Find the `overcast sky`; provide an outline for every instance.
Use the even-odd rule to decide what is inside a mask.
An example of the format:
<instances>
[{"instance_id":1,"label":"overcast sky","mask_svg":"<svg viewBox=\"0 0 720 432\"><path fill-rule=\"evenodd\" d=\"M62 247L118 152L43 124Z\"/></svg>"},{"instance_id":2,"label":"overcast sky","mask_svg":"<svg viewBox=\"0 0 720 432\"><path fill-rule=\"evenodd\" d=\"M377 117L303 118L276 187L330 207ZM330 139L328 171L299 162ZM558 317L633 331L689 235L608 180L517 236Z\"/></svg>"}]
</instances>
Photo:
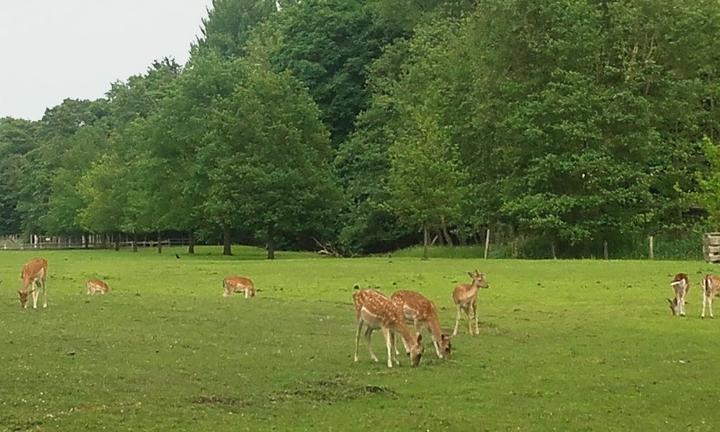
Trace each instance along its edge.
<instances>
[{"instance_id":1,"label":"overcast sky","mask_svg":"<svg viewBox=\"0 0 720 432\"><path fill-rule=\"evenodd\" d=\"M110 83L145 71L153 60L168 56L173 57L182 65L187 59L190 45L200 33L201 19L207 15L206 9L213 0L0 0L0 117L10 116L35 120L41 118L46 108L58 105L64 98L93 99L101 97L109 90Z\"/></svg>"}]
</instances>

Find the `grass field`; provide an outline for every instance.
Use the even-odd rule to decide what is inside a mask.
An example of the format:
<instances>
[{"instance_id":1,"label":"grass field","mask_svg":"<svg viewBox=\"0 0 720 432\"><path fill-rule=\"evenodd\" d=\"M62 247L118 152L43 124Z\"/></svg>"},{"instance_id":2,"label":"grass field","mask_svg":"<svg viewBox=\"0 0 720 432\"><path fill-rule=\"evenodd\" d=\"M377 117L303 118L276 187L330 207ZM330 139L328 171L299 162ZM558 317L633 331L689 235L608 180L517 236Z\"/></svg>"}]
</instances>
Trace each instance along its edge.
<instances>
[{"instance_id":1,"label":"grass field","mask_svg":"<svg viewBox=\"0 0 720 432\"><path fill-rule=\"evenodd\" d=\"M573 430L714 430L720 423L720 320L700 320L700 274L713 268L701 262L637 261L536 261L394 258L328 259L300 253L282 254L273 263L260 259L262 251L240 248L232 259L205 252L177 260L172 249L160 255L154 252L75 251L42 253L49 260L49 309L20 311L16 293L21 264L38 253L0 252L0 425L0 430L162 430L213 431L302 430L315 431L422 430L436 431ZM481 335L470 337L465 324L453 342L455 352L452 361L437 360L426 337L426 355L418 368L386 368L382 337L377 332L373 341L381 363L372 363L362 346L360 363L352 363L355 325L351 297L353 285L376 286L388 294L399 288L419 289L438 304L444 328L452 328L455 314L449 295L455 283L468 279L466 272L476 268L487 273L491 288L480 293ZM673 318L666 305L671 275L682 270L691 276L689 317ZM256 299L222 298L221 279L228 274L251 275L260 290ZM113 289L108 296L85 296L84 281L91 277L103 277Z\"/></svg>"}]
</instances>

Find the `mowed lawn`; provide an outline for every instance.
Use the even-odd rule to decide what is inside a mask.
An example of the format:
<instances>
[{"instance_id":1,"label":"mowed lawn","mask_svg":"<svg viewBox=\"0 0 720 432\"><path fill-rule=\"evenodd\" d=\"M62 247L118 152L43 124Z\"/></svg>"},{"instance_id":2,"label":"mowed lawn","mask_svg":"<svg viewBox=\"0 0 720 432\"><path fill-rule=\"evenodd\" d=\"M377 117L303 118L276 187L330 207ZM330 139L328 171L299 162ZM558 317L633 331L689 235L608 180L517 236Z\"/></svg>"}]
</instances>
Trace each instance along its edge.
<instances>
[{"instance_id":1,"label":"mowed lawn","mask_svg":"<svg viewBox=\"0 0 720 432\"><path fill-rule=\"evenodd\" d=\"M633 261L540 261L392 258L331 259L282 252L274 263L260 259L262 251L237 248L238 256L228 258L206 253L191 257L176 249L157 252L71 251L40 253L49 260L49 309L20 311L16 293L21 265L38 252L0 252L0 430L163 430L212 431L303 430L313 431L392 430L466 431L525 430L714 430L720 423L720 318L700 320L700 274L714 269L703 262ZM480 336L470 337L465 321L453 343L455 351L452 361L438 360L425 333L426 354L418 368L410 368L404 356L402 367L387 369L381 332L372 339L381 363L372 363L362 344L359 363L352 362L355 327L352 300L353 285L378 287L388 294L398 288L419 290L438 304L444 329L451 329L456 315L450 295L455 283L468 281L467 272L476 268L486 273L492 288L479 292ZM672 317L666 303L673 273L688 272L692 285L686 319ZM251 276L260 290L256 299L222 298L221 279L231 273ZM110 295L85 296L84 280L101 276L111 287Z\"/></svg>"}]
</instances>

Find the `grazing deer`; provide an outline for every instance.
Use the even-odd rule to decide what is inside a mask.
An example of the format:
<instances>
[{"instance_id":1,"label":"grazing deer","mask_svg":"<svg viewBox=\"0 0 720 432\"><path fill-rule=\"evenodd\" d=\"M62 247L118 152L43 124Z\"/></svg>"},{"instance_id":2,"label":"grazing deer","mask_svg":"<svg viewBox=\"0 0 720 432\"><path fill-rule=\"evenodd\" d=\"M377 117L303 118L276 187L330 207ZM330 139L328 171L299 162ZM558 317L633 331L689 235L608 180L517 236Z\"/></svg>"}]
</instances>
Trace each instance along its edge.
<instances>
[{"instance_id":1,"label":"grazing deer","mask_svg":"<svg viewBox=\"0 0 720 432\"><path fill-rule=\"evenodd\" d=\"M679 273L674 276L670 286L672 287L676 296L672 299L667 299L670 308L673 315L685 316L685 306L687 294L689 291L690 286L687 274L683 273Z\"/></svg>"},{"instance_id":2,"label":"grazing deer","mask_svg":"<svg viewBox=\"0 0 720 432\"><path fill-rule=\"evenodd\" d=\"M439 358L449 359L451 356L451 345L450 336L441 331L436 305L421 294L413 291L405 290L401 290L392 294L390 299L401 304L406 320L413 322L416 332L420 333L420 326L425 326L430 333L436 353Z\"/></svg>"},{"instance_id":3,"label":"grazing deer","mask_svg":"<svg viewBox=\"0 0 720 432\"><path fill-rule=\"evenodd\" d=\"M223 290L224 288L223 296L227 297L231 295L236 292L243 291L245 298L254 297L256 292L255 286L251 279L245 277L239 276L232 276L226 277L223 281Z\"/></svg>"},{"instance_id":4,"label":"grazing deer","mask_svg":"<svg viewBox=\"0 0 720 432\"><path fill-rule=\"evenodd\" d=\"M23 309L27 307L28 295L32 293L33 303L33 308L37 309L37 301L40 293L39 288L43 293L43 307L47 308L47 300L46 281L48 262L43 258L35 258L23 265L21 274L22 284L22 289L18 290L18 293L21 306Z\"/></svg>"},{"instance_id":5,"label":"grazing deer","mask_svg":"<svg viewBox=\"0 0 720 432\"><path fill-rule=\"evenodd\" d=\"M468 320L469 330L469 334L479 334L479 330L477 312L477 294L479 288L490 288L485 278L485 274L480 272L476 269L474 273L467 272L472 279L472 284L467 284L463 283L456 286L452 294L453 300L457 308L457 313L453 336L457 335L459 322L461 318L461 311L464 312ZM475 323L475 329L473 332L472 323L473 318ZM471 311L473 316L470 316Z\"/></svg>"},{"instance_id":6,"label":"grazing deer","mask_svg":"<svg viewBox=\"0 0 720 432\"><path fill-rule=\"evenodd\" d=\"M99 279L91 279L86 282L87 294L90 295L94 295L96 292L100 292L102 294L106 294L110 289L108 285L103 281Z\"/></svg>"},{"instance_id":7,"label":"grazing deer","mask_svg":"<svg viewBox=\"0 0 720 432\"><path fill-rule=\"evenodd\" d=\"M366 326L365 337L369 352L373 361L377 362L378 360L371 347L371 335L374 330L381 329L386 343L387 351L387 366L392 367L394 363L400 365L396 355L395 343L396 333L400 334L406 349L410 356L411 366L417 366L421 359L424 349L421 342L422 337L419 333L413 334L406 324L401 305L393 301L375 289L364 289L353 293L353 299L356 311L357 327L354 361L358 362L358 348L363 326Z\"/></svg>"},{"instance_id":8,"label":"grazing deer","mask_svg":"<svg viewBox=\"0 0 720 432\"><path fill-rule=\"evenodd\" d=\"M712 304L716 296L720 295L720 277L713 275L707 274L703 279L701 284L703 292L703 307L701 317L704 318L705 316L706 305L709 306L710 316L712 318L714 318L712 308Z\"/></svg>"}]
</instances>

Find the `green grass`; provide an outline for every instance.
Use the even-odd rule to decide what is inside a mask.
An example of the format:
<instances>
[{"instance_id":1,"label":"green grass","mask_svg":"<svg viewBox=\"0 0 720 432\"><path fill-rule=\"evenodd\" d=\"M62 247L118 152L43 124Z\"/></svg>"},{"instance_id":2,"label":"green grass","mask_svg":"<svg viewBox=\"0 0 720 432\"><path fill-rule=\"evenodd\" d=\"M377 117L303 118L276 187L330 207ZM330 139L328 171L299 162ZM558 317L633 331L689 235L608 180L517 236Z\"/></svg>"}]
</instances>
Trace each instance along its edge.
<instances>
[{"instance_id":1,"label":"green grass","mask_svg":"<svg viewBox=\"0 0 720 432\"><path fill-rule=\"evenodd\" d=\"M300 430L316 431L389 430L603 430L710 430L720 423L717 383L720 376L719 320L700 320L699 274L713 268L701 262L597 261L536 261L396 258L318 259L313 255L280 253L277 261L256 260L264 251L244 248L238 257L228 258L204 249L200 256L175 259L174 252L53 251L41 254L49 260L49 309L20 311L16 295L20 266L36 252L0 252L0 324L4 335L0 340L0 430L159 430L215 431ZM360 363L352 363L355 325L351 301L352 285L378 286L387 293L400 288L419 289L439 305L443 327L450 328L455 320L450 295L454 283L466 280L466 271L477 268L487 273L491 288L480 293L481 335L470 337L464 324L454 341L455 355L452 361L439 361L426 343L426 354L419 368L386 368L381 334L376 334L372 342L382 362L373 364L362 346ZM671 275L681 270L690 274L692 285L687 319L673 318L665 304ZM255 299L221 297L221 278L237 273L252 276L260 290ZM85 296L84 279L97 276L106 279L112 290L108 296Z\"/></svg>"}]
</instances>

